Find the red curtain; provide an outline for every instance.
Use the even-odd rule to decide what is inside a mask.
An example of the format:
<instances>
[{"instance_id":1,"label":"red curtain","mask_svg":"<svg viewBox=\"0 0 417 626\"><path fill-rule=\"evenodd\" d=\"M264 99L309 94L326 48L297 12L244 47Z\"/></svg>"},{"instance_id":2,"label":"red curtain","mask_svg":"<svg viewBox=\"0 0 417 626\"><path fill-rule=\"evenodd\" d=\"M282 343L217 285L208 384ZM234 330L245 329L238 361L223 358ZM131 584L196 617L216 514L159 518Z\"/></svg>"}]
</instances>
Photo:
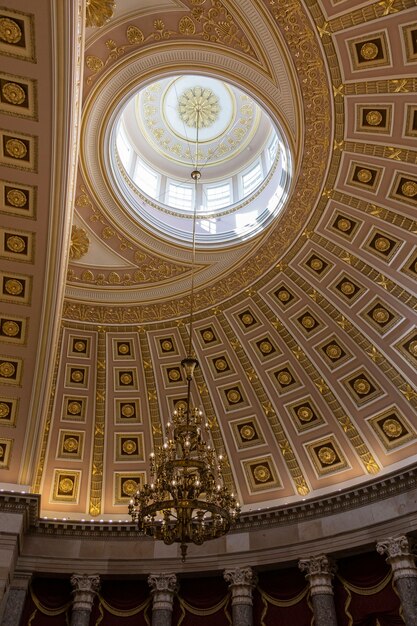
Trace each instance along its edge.
<instances>
[{"instance_id":1,"label":"red curtain","mask_svg":"<svg viewBox=\"0 0 417 626\"><path fill-rule=\"evenodd\" d=\"M185 578L180 580L180 586L178 595L174 600L173 618L172 622L174 626L214 626L231 626L231 617L230 596L226 582L223 579L222 574L215 577L191 578Z\"/></svg>"},{"instance_id":2,"label":"red curtain","mask_svg":"<svg viewBox=\"0 0 417 626\"><path fill-rule=\"evenodd\" d=\"M338 560L338 571L334 583L335 603L340 626L392 626L404 626L404 622L400 614L400 601L393 587L391 569L383 557L375 552L374 552Z\"/></svg>"},{"instance_id":3,"label":"red curtain","mask_svg":"<svg viewBox=\"0 0 417 626\"><path fill-rule=\"evenodd\" d=\"M52 578L54 579L38 577L32 580L21 620L21 626L55 626L67 626L69 623L69 617L71 609L72 593L71 595L72 588L69 579Z\"/></svg>"},{"instance_id":4,"label":"red curtain","mask_svg":"<svg viewBox=\"0 0 417 626\"><path fill-rule=\"evenodd\" d=\"M101 582L100 591L96 598L94 603L90 620L90 624L94 626L118 626L122 620L123 626L148 626L151 621L151 600L149 587L146 580L109 580L103 579Z\"/></svg>"},{"instance_id":5,"label":"red curtain","mask_svg":"<svg viewBox=\"0 0 417 626\"><path fill-rule=\"evenodd\" d=\"M269 571L258 573L258 585L254 592L253 600L254 624L262 626L274 626L278 624L300 626L311 626L312 612L309 602L307 582L301 572L296 568Z\"/></svg>"}]
</instances>

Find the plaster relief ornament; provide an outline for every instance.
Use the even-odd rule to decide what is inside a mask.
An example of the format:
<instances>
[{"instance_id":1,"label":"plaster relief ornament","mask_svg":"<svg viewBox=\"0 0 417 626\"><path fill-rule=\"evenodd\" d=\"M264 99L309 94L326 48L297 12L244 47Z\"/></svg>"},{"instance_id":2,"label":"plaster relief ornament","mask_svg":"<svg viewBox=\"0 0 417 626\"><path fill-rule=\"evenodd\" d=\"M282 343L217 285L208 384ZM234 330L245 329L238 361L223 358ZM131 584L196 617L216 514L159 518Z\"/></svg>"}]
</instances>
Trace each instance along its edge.
<instances>
[{"instance_id":1,"label":"plaster relief ornament","mask_svg":"<svg viewBox=\"0 0 417 626\"><path fill-rule=\"evenodd\" d=\"M6 82L2 87L2 94L5 100L10 103L14 105L20 105L26 100L26 95L23 89L17 83L11 82Z\"/></svg>"},{"instance_id":2,"label":"plaster relief ornament","mask_svg":"<svg viewBox=\"0 0 417 626\"><path fill-rule=\"evenodd\" d=\"M0 39L9 44L17 44L21 40L22 36L22 32L17 22L13 20L3 16L0 20Z\"/></svg>"},{"instance_id":3,"label":"plaster relief ornament","mask_svg":"<svg viewBox=\"0 0 417 626\"><path fill-rule=\"evenodd\" d=\"M11 205L19 208L24 206L25 205L27 201L27 197L26 196L21 190L17 189L12 189L7 192L7 200Z\"/></svg>"},{"instance_id":4,"label":"plaster relief ornament","mask_svg":"<svg viewBox=\"0 0 417 626\"><path fill-rule=\"evenodd\" d=\"M27 149L24 143L17 139L9 139L5 145L6 151L12 158L21 159L26 157L27 153Z\"/></svg>"},{"instance_id":5,"label":"plaster relief ornament","mask_svg":"<svg viewBox=\"0 0 417 626\"><path fill-rule=\"evenodd\" d=\"M194 128L210 127L217 119L221 109L218 98L211 89L199 87L198 86L191 89L187 89L179 98L178 110L181 120L188 126Z\"/></svg>"},{"instance_id":6,"label":"plaster relief ornament","mask_svg":"<svg viewBox=\"0 0 417 626\"><path fill-rule=\"evenodd\" d=\"M86 27L101 27L110 20L113 15L115 6L114 0L87 0L86 5Z\"/></svg>"},{"instance_id":7,"label":"plaster relief ornament","mask_svg":"<svg viewBox=\"0 0 417 626\"><path fill-rule=\"evenodd\" d=\"M15 322L11 320L6 320L2 325L2 330L3 334L10 337L14 337L18 335L20 330L19 325Z\"/></svg>"},{"instance_id":8,"label":"plaster relief ornament","mask_svg":"<svg viewBox=\"0 0 417 626\"><path fill-rule=\"evenodd\" d=\"M71 237L70 250L69 255L71 260L78 260L88 252L90 242L88 238L87 234L85 230L74 225L72 226Z\"/></svg>"},{"instance_id":9,"label":"plaster relief ornament","mask_svg":"<svg viewBox=\"0 0 417 626\"><path fill-rule=\"evenodd\" d=\"M382 121L382 116L380 112L376 110L371 110L373 111L369 111L366 115L366 120L368 124L374 126L378 126Z\"/></svg>"}]
</instances>

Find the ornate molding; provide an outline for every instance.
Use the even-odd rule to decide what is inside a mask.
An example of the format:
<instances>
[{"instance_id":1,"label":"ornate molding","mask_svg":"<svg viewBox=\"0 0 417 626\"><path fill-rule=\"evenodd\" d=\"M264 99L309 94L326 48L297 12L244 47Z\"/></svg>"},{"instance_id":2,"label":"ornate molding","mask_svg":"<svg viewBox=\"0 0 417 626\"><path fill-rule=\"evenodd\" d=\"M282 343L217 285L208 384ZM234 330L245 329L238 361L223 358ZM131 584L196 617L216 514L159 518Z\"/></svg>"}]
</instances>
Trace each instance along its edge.
<instances>
[{"instance_id":1,"label":"ornate molding","mask_svg":"<svg viewBox=\"0 0 417 626\"><path fill-rule=\"evenodd\" d=\"M285 526L349 511L406 493L413 490L417 489L417 471L412 469L406 472L394 473L381 480L368 483L362 486L349 489L327 497L313 499L290 506L285 506L254 512L243 513L232 534L264 528ZM40 495L28 495L5 492L0 492L0 511L19 513L25 510L33 532L37 535L55 535L92 538L106 536L125 538L138 538L138 533L133 523L121 523L111 524L107 522L96 524L74 520L60 521L40 519Z\"/></svg>"},{"instance_id":2,"label":"ornate molding","mask_svg":"<svg viewBox=\"0 0 417 626\"><path fill-rule=\"evenodd\" d=\"M91 85L94 79L98 75L107 67L112 65L118 58L134 49L139 49L158 42L182 38L195 42L198 41L225 46L256 59L256 54L245 34L237 23L233 16L219 0L209 0L207 6L192 7L188 15L181 12L175 29L168 29L163 19L153 19L151 28L141 25L141 29L134 23L127 25L125 33L126 41L119 43L109 38L105 43L109 51L106 58L101 58L95 55L87 55L85 60L87 68L91 73L87 80L87 85ZM87 0L93 5L113 4L112 0ZM90 24L87 21L87 25L101 26L103 24ZM111 15L102 22L104 23L110 19Z\"/></svg>"}]
</instances>

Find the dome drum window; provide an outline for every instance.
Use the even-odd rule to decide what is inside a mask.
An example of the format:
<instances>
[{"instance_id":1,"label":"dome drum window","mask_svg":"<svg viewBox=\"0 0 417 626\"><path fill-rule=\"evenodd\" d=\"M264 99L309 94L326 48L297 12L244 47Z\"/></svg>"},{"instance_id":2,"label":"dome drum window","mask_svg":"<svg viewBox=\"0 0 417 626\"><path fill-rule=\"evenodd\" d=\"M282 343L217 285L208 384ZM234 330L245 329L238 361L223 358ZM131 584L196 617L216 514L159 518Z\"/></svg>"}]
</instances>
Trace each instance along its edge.
<instances>
[{"instance_id":1,"label":"dome drum window","mask_svg":"<svg viewBox=\"0 0 417 626\"><path fill-rule=\"evenodd\" d=\"M285 137L264 110L247 94L226 82L202 75L185 75L164 78L137 91L123 107L113 125L109 145L109 157L117 195L124 208L145 227L160 237L190 246L191 236L191 216L195 201L198 208L198 218L196 228L196 243L201 246L234 244L261 232L281 210L287 198L291 174L291 158ZM196 163L201 173L198 197L194 198L195 188L189 172Z\"/></svg>"}]
</instances>

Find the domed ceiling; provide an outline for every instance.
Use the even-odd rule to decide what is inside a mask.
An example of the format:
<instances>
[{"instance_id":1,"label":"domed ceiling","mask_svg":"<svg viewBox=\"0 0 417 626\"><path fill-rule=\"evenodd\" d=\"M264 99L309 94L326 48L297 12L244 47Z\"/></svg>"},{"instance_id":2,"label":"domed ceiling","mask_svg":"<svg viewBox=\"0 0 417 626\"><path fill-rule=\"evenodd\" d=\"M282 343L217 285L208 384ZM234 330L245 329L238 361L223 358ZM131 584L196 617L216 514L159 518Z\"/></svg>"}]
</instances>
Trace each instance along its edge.
<instances>
[{"instance_id":1,"label":"domed ceiling","mask_svg":"<svg viewBox=\"0 0 417 626\"><path fill-rule=\"evenodd\" d=\"M193 254L186 236L170 238L146 212L143 198L134 194L127 175L117 187L114 128L129 108L137 128L134 147L145 158L150 145L158 151L158 171L181 178L182 161L154 129L159 118L145 115L151 85L164 84L167 98L179 76L182 97L189 90L221 84L220 111L212 100L213 123L229 128L235 93L255 104L277 129L286 156L284 181L278 195L257 196L258 206L270 206L262 228L227 242L210 236L196 249L194 347L199 363L192 398L209 419L216 448L228 457L227 482L248 511L307 501L379 479L415 464L417 446L416 331L417 87L417 16L415 0L383 0L375 3L356 0L232 0L162 0L119 0L115 9L107 0L88 3L89 26L84 33L82 16L58 11L58 31L73 19L74 40L63 36L56 66L43 16L47 3L15 0L0 14L1 94L1 268L0 457L3 488L40 492L43 517L126 520L129 497L147 478L149 452L163 441L165 424L174 408L185 401L186 387L180 363L186 352ZM246 165L263 153L268 136L259 113L245 120L240 102L239 121L250 126L238 145L230 147ZM229 154L210 169L228 171ZM69 51L76 40L82 72ZM175 137L182 133L169 117L164 120Z\"/></svg>"}]
</instances>

